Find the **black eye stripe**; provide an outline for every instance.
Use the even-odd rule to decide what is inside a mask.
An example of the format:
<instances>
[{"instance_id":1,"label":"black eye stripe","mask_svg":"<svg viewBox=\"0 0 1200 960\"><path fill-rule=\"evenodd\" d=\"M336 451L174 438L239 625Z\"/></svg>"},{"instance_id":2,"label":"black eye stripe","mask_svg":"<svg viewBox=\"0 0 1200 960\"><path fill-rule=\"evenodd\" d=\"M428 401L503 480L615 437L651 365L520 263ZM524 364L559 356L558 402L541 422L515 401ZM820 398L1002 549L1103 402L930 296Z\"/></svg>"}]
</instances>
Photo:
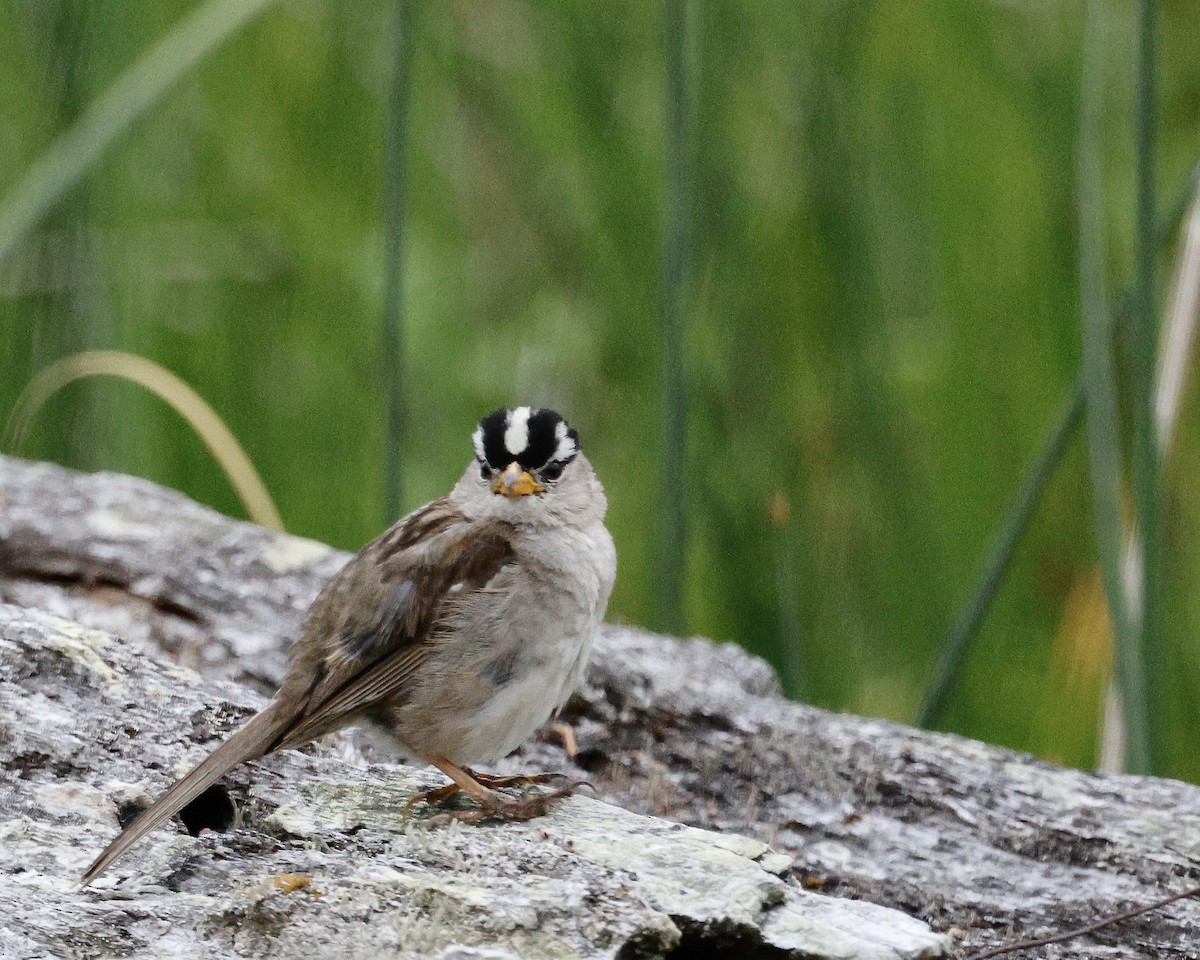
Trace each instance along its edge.
<instances>
[{"instance_id":1,"label":"black eye stripe","mask_svg":"<svg viewBox=\"0 0 1200 960\"><path fill-rule=\"evenodd\" d=\"M508 448L505 438L513 421L513 411L501 407L479 422L478 448L482 448L483 458L493 469L502 469L515 460L524 468L533 471L544 469L555 457L556 453L570 451L569 455L559 458L564 465L573 459L578 445L578 435L557 412L547 409L536 409L529 412L523 430L515 428L514 433L526 443L523 450L513 451Z\"/></svg>"}]
</instances>

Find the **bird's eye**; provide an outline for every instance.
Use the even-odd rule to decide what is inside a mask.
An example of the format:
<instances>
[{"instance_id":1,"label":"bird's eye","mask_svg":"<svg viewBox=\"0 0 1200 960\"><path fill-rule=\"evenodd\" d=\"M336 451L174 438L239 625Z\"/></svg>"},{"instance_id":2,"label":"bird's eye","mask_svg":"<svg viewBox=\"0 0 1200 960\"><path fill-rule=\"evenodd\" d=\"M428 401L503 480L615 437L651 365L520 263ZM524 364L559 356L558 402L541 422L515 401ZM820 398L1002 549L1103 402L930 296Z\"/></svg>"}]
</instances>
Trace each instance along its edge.
<instances>
[{"instance_id":1,"label":"bird's eye","mask_svg":"<svg viewBox=\"0 0 1200 960\"><path fill-rule=\"evenodd\" d=\"M482 480L489 480L492 476L494 472L493 468L485 460L480 463L480 472Z\"/></svg>"},{"instance_id":2,"label":"bird's eye","mask_svg":"<svg viewBox=\"0 0 1200 960\"><path fill-rule=\"evenodd\" d=\"M560 461L549 461L539 472L541 478L548 481L553 481L558 479L561 475L565 465Z\"/></svg>"}]
</instances>

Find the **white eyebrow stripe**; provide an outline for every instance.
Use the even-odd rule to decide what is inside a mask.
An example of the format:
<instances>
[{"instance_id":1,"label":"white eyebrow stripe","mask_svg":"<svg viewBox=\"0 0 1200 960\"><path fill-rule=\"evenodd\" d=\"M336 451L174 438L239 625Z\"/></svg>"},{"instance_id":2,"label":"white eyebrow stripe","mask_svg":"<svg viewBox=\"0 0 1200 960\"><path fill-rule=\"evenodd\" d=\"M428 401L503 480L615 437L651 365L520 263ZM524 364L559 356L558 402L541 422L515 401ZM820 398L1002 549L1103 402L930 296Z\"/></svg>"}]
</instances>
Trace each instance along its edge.
<instances>
[{"instance_id":1,"label":"white eyebrow stripe","mask_svg":"<svg viewBox=\"0 0 1200 960\"><path fill-rule=\"evenodd\" d=\"M554 460L563 461L574 455L577 451L577 447L575 441L570 437L566 435L565 425L559 425L563 427L562 434L564 435L558 437L558 443L552 458Z\"/></svg>"},{"instance_id":2,"label":"white eyebrow stripe","mask_svg":"<svg viewBox=\"0 0 1200 960\"><path fill-rule=\"evenodd\" d=\"M529 439L528 422L532 412L529 406L520 406L511 411L504 437L504 443L507 450L513 456L519 455L528 447Z\"/></svg>"},{"instance_id":3,"label":"white eyebrow stripe","mask_svg":"<svg viewBox=\"0 0 1200 960\"><path fill-rule=\"evenodd\" d=\"M483 429L479 426L472 435L472 440L477 459L482 461L486 460L483 440Z\"/></svg>"}]
</instances>

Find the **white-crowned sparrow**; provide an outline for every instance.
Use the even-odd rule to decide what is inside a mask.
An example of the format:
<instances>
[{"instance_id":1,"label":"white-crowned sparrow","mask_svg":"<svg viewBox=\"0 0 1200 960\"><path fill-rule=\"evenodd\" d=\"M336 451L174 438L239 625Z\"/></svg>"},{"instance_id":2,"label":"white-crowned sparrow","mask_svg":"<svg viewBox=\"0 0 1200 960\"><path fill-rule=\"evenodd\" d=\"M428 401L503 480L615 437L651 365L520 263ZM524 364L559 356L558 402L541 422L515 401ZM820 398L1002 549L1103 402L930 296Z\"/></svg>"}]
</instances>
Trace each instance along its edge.
<instances>
[{"instance_id":1,"label":"white-crowned sparrow","mask_svg":"<svg viewBox=\"0 0 1200 960\"><path fill-rule=\"evenodd\" d=\"M273 701L130 823L86 871L81 882L89 883L143 836L180 811L235 766L282 748L295 747L350 724L370 725L383 732L401 753L438 767L478 803L478 814L523 818L539 815L561 791L512 800L492 790L502 779L474 775L467 767L497 760L515 749L564 704L579 682L614 582L617 556L605 525L606 497L571 428L554 410L519 407L498 410L481 420L473 436L475 457L449 495L415 510L362 549L319 593L292 649L285 677ZM453 786L427 793L439 797L456 790Z\"/></svg>"}]
</instances>

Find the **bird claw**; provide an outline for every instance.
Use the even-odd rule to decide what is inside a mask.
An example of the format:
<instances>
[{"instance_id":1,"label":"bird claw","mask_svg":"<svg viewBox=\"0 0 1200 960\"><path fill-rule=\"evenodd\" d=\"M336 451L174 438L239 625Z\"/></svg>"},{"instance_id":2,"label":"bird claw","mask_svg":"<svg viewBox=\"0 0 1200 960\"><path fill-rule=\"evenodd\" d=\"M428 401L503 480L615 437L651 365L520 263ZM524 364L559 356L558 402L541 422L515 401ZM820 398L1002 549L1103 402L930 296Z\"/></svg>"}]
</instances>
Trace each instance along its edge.
<instances>
[{"instance_id":1,"label":"bird claw","mask_svg":"<svg viewBox=\"0 0 1200 960\"><path fill-rule=\"evenodd\" d=\"M570 796L572 791L568 788L559 788L547 793L537 792L528 792L520 798L512 800L505 799L490 810L490 814L506 819L521 821L533 819L548 813L558 801Z\"/></svg>"},{"instance_id":2,"label":"bird claw","mask_svg":"<svg viewBox=\"0 0 1200 960\"><path fill-rule=\"evenodd\" d=\"M566 774L558 772L536 774L518 775L500 775L478 774L474 776L481 783L493 789L520 786L530 784L547 784L557 782L570 781Z\"/></svg>"}]
</instances>

